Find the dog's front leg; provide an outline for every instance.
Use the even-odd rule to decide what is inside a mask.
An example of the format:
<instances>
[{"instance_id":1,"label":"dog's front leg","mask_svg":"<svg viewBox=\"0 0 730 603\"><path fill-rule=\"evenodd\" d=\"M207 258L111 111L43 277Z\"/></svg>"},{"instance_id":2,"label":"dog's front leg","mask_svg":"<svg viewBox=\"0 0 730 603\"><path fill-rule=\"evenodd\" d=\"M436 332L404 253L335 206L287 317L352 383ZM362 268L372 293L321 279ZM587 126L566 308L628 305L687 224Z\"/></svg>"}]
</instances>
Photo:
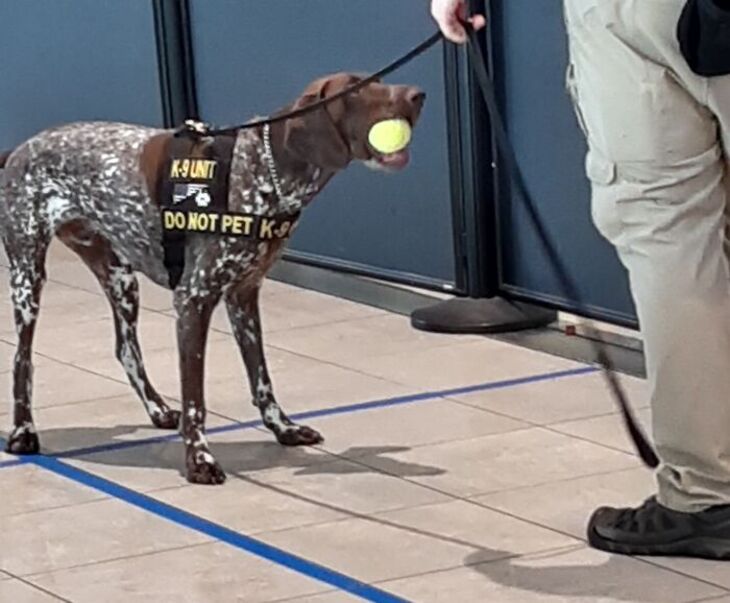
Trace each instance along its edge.
<instances>
[{"instance_id":1,"label":"dog's front leg","mask_svg":"<svg viewBox=\"0 0 730 603\"><path fill-rule=\"evenodd\" d=\"M279 443L289 446L314 445L323 442L322 436L312 428L296 424L289 419L275 400L272 384L266 365L260 320L258 298L259 290L241 287L230 292L226 297L226 303L229 319L247 371L254 403L259 408L266 427L274 433Z\"/></svg>"},{"instance_id":2,"label":"dog's front leg","mask_svg":"<svg viewBox=\"0 0 730 603\"><path fill-rule=\"evenodd\" d=\"M175 304L178 315L177 332L183 413L181 423L181 432L185 447L187 479L192 483L205 484L222 484L226 478L224 471L216 461L210 451L205 434L205 426L206 412L204 398L204 363L208 330L212 314L218 299L209 294L202 296L192 295L185 290L175 292Z\"/></svg>"}]
</instances>

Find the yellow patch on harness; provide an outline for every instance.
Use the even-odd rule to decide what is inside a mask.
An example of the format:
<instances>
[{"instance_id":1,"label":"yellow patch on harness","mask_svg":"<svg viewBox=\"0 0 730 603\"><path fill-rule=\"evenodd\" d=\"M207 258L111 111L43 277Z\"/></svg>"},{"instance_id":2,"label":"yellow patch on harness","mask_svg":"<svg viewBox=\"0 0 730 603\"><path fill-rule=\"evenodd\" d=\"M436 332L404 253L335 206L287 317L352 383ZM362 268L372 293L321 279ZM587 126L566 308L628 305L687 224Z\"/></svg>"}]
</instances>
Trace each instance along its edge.
<instances>
[{"instance_id":1,"label":"yellow patch on harness","mask_svg":"<svg viewBox=\"0 0 730 603\"><path fill-rule=\"evenodd\" d=\"M213 180L217 161L212 160L202 159L189 159L174 159L171 163L170 174L170 178L186 178L200 180Z\"/></svg>"}]
</instances>

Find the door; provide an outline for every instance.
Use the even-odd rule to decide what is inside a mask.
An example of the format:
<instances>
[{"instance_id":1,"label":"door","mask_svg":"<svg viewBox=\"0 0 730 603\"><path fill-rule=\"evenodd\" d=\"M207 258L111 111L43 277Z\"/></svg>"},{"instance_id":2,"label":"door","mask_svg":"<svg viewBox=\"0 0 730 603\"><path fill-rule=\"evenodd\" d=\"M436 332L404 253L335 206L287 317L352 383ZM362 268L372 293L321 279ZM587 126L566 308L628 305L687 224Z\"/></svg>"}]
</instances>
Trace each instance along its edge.
<instances>
[{"instance_id":1,"label":"door","mask_svg":"<svg viewBox=\"0 0 730 603\"><path fill-rule=\"evenodd\" d=\"M336 71L374 72L415 46L435 31L426 1L400 0L256 0L190 0L191 36L200 119L218 124L240 123L258 114L263 115L293 101L310 81ZM443 52L440 44L387 79L392 83L409 83L421 86L428 96L422 118L415 132L411 166L396 175L373 172L358 164L339 174L305 213L290 246L289 257L320 265L352 270L386 279L442 289L453 289L457 280L451 204L444 83Z\"/></svg>"},{"instance_id":2,"label":"door","mask_svg":"<svg viewBox=\"0 0 730 603\"><path fill-rule=\"evenodd\" d=\"M585 143L564 85L568 53L561 1L502 0L493 3L492 13L494 32L495 72L508 131L527 183L547 227L594 317L628 325L635 325L635 313L628 287L627 276L612 247L598 234L590 219L590 189L584 170ZM519 199L503 195L498 199L500 222L501 285L503 291L524 299L549 303L568 310L575 310L574 300L565 299Z\"/></svg>"}]
</instances>

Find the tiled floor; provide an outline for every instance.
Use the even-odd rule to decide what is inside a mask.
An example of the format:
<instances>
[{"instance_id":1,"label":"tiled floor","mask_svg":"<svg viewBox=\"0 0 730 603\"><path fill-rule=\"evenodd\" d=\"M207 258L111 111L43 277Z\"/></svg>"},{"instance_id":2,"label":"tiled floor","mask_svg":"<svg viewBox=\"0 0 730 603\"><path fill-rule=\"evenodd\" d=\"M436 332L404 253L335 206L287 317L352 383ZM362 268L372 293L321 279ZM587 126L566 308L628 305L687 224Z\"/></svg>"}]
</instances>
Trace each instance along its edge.
<instances>
[{"instance_id":1,"label":"tiled floor","mask_svg":"<svg viewBox=\"0 0 730 603\"><path fill-rule=\"evenodd\" d=\"M598 504L635 502L651 492L652 478L634 459L599 375L569 361L477 337L445 337L413 331L403 317L272 282L266 283L263 304L269 360L280 402L292 413L318 412L309 421L324 432L328 441L317 449L284 450L252 423L257 413L250 404L240 361L222 313L216 315L209 353L208 391L212 448L230 476L224 487L191 487L180 474L182 450L178 440L151 428L113 356L112 327L105 301L85 269L60 248L53 250L37 343L35 392L38 423L46 451L62 454L20 464L0 453L0 602L268 602L333 603L362 600L463 603L597 602L684 603L703 601L730 602L730 572L721 564L680 560L653 561L612 557L588 549L583 540L585 518ZM173 319L167 293L145 282L141 332L148 368L157 386L175 403L178 391ZM6 271L1 268L3 304L0 309L0 382L9 396L14 336L7 301ZM624 379L643 420L648 420L643 382ZM0 421L9 424L5 406Z\"/></svg>"}]
</instances>

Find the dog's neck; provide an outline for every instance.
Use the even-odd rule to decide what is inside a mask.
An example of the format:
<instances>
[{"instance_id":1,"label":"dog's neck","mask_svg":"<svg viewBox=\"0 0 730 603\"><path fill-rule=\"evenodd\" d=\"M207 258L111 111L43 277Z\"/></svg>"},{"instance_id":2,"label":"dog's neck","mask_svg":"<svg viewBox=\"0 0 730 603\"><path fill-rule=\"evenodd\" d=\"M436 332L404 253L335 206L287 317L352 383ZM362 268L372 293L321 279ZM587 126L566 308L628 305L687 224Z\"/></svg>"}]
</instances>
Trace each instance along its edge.
<instances>
[{"instance_id":1,"label":"dog's neck","mask_svg":"<svg viewBox=\"0 0 730 603\"><path fill-rule=\"evenodd\" d=\"M303 199L303 207L307 205L316 194L320 192L336 172L323 169L308 163L288 150L285 141L285 122L274 122L270 127L271 153L276 172L283 183L287 179L291 184L289 188L314 186L314 193ZM286 186L282 192L286 195Z\"/></svg>"},{"instance_id":2,"label":"dog's neck","mask_svg":"<svg viewBox=\"0 0 730 603\"><path fill-rule=\"evenodd\" d=\"M264 140L263 128L245 129L239 132L234 151L234 161L246 169L231 169L231 209L259 215L292 214L300 212L324 187L334 174L307 163L286 150L284 143L284 124L279 122L270 125L270 138L271 160L267 159L266 147ZM279 181L279 191L277 192L270 166L272 161Z\"/></svg>"}]
</instances>

